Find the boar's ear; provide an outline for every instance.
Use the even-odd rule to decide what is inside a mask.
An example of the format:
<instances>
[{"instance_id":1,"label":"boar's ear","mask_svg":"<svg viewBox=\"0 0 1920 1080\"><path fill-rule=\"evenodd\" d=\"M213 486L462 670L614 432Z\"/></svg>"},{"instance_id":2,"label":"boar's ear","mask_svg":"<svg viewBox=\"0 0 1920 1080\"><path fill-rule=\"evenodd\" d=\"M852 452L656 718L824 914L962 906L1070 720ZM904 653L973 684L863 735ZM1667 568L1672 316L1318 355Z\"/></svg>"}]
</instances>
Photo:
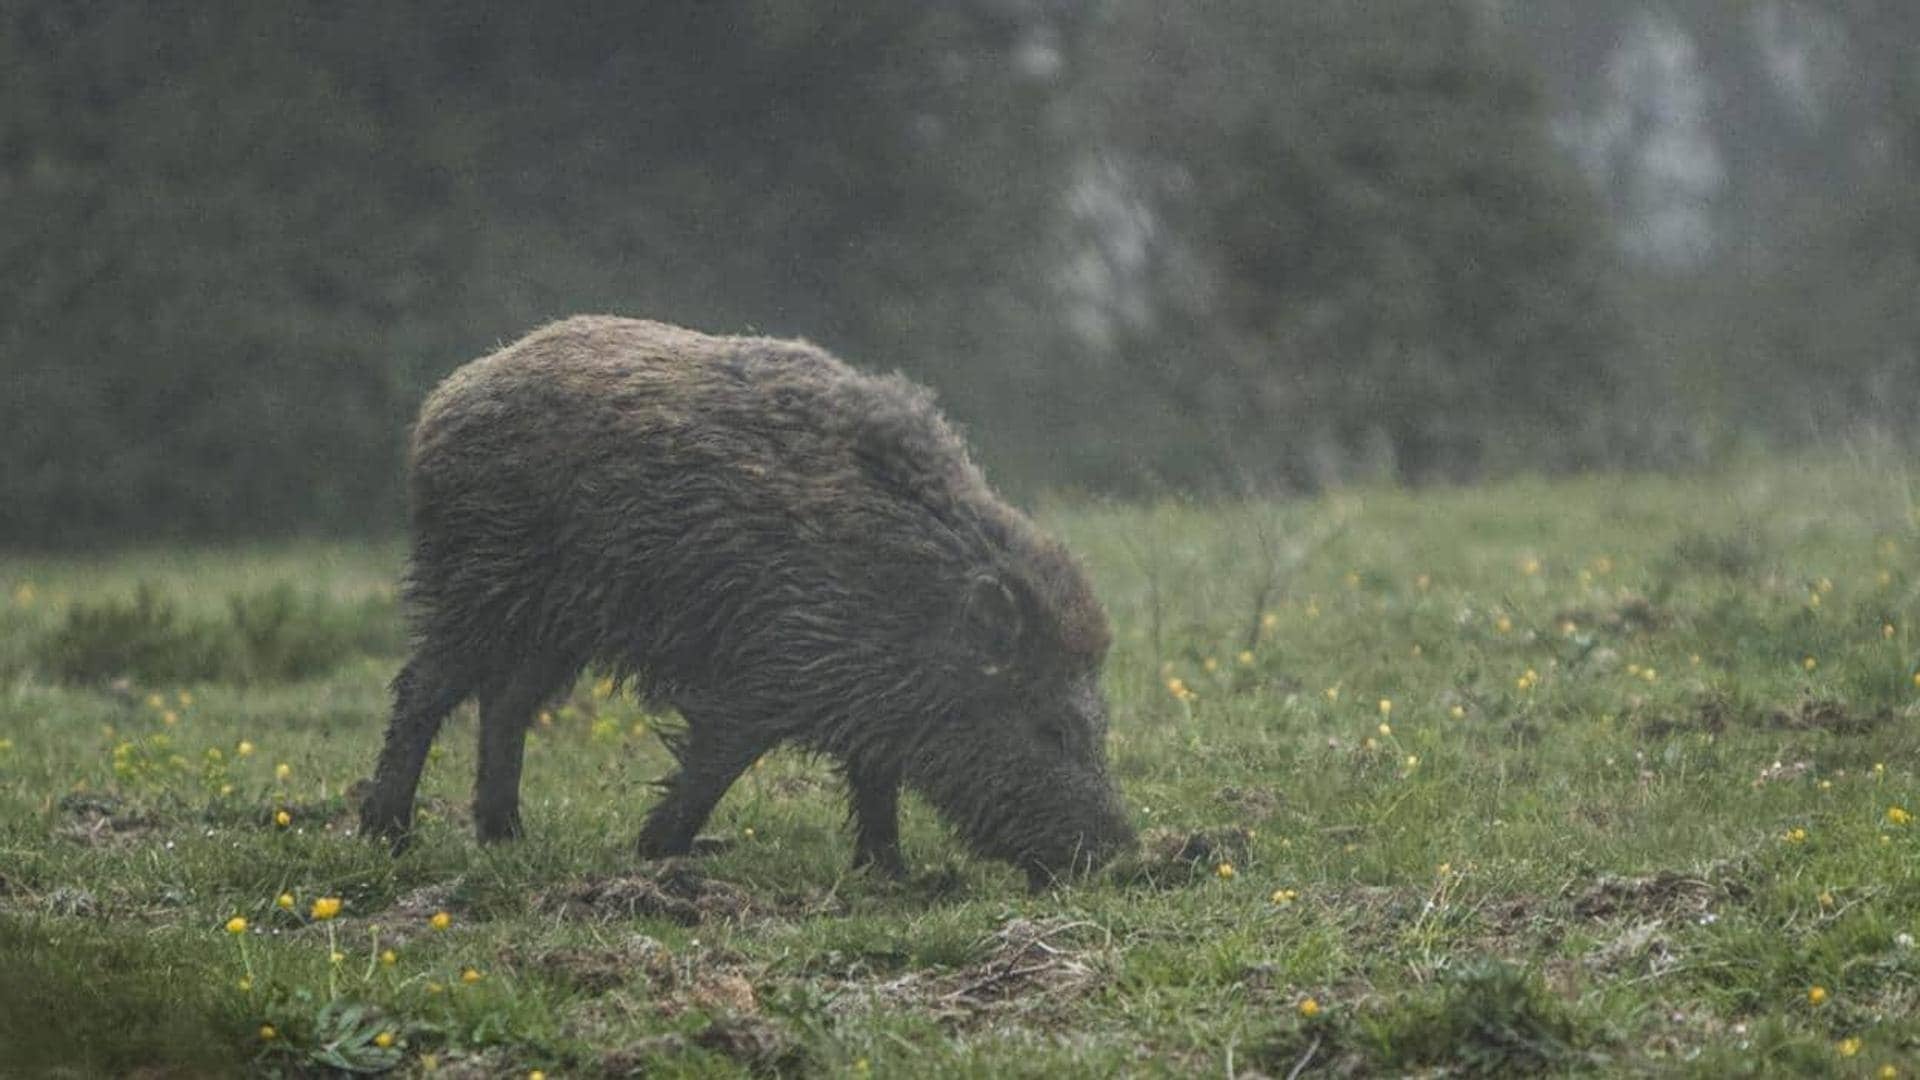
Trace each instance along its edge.
<instances>
[{"instance_id":1,"label":"boar's ear","mask_svg":"<svg viewBox=\"0 0 1920 1080\"><path fill-rule=\"evenodd\" d=\"M982 573L974 576L969 583L961 613L961 626L966 639L978 656L984 673L996 676L1013 661L1022 633L1022 619L1016 599L1005 583L993 575Z\"/></svg>"}]
</instances>

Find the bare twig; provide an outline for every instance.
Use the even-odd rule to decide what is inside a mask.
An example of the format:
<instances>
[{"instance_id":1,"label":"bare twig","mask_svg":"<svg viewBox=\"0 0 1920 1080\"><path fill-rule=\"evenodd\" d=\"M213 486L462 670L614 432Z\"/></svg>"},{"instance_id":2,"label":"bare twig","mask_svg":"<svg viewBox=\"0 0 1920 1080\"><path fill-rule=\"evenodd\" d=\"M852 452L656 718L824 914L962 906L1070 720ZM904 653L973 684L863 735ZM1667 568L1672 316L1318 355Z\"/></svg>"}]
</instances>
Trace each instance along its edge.
<instances>
[{"instance_id":1,"label":"bare twig","mask_svg":"<svg viewBox=\"0 0 1920 1080\"><path fill-rule=\"evenodd\" d=\"M1286 1080L1297 1080L1308 1066L1322 1043L1320 1036L1316 1035L1310 1045L1288 1073Z\"/></svg>"}]
</instances>

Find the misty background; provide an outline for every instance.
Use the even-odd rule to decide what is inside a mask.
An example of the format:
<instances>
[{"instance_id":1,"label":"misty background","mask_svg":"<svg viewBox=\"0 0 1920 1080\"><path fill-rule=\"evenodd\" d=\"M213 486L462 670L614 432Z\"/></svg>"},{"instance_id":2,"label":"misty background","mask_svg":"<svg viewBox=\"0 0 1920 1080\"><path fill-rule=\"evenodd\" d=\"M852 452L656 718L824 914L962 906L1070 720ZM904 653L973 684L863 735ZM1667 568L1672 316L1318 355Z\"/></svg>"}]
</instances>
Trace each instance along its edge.
<instances>
[{"instance_id":1,"label":"misty background","mask_svg":"<svg viewBox=\"0 0 1920 1080\"><path fill-rule=\"evenodd\" d=\"M22 546L300 533L389 534L401 521L404 432L421 397L448 370L556 316L613 311L708 329L808 337L866 369L900 369L936 388L996 482L1017 492L1307 491L1358 480L1465 482L1520 470L1695 467L1734 455L1864 439L1912 445L1920 395L1920 5L1904 0L960 0L937 4L740 0L596 6L217 0L189 5L0 2L0 544Z\"/></svg>"}]
</instances>

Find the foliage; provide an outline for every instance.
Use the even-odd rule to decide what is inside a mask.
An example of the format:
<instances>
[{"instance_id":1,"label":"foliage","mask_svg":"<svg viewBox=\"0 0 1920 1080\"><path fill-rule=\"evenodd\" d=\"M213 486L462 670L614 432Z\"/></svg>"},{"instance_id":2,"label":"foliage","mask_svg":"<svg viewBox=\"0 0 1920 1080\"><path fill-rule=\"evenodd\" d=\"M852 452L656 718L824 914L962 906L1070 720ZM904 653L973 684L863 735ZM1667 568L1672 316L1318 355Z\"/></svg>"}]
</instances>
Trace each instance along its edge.
<instances>
[{"instance_id":1,"label":"foliage","mask_svg":"<svg viewBox=\"0 0 1920 1080\"><path fill-rule=\"evenodd\" d=\"M1490 448L1557 465L1597 459L1564 425L1610 406L1608 308L1590 208L1549 149L1530 76L1454 1L1402 18L1391 5L1223 4L1175 17L1150 4L773 5L744 2L546 9L504 4L214 3L178 10L116 2L10 5L0 17L0 360L9 387L0 407L0 544L43 547L138 538L388 532L399 520L404 428L437 376L548 319L577 311L613 310L713 329L807 335L873 369L901 368L935 385L1013 486L1130 489L1157 482L1315 485L1374 458L1408 476L1465 475L1502 464ZM1091 271L1081 241L1110 246L1129 235L1074 209L1102 192L1086 178L1115 160L1143 186L1156 260L1144 282ZM1147 320L1097 348L1072 328L1076 307L1112 305L1141 288Z\"/></svg>"},{"instance_id":2,"label":"foliage","mask_svg":"<svg viewBox=\"0 0 1920 1080\"><path fill-rule=\"evenodd\" d=\"M1142 409L1155 439L1192 442L1184 473L1241 472L1257 480L1310 488L1361 461L1400 478L1471 477L1517 447L1532 465L1560 466L1620 458L1597 441L1615 397L1612 366L1620 353L1606 234L1587 190L1550 140L1543 94L1516 49L1465 3L1233 3L1212 5L1207 19L1154 3L1121 3L1088 46L1093 85L1085 95L1101 148L1139 189L1155 225L1146 267L1157 308L1118 343L1120 386L1109 389L1114 409Z\"/></svg>"},{"instance_id":3,"label":"foliage","mask_svg":"<svg viewBox=\"0 0 1920 1080\"><path fill-rule=\"evenodd\" d=\"M230 594L226 619L183 615L176 604L150 582L139 583L130 600L113 597L72 603L60 625L42 639L37 649L40 666L64 682L102 684L122 676L143 685L192 683L206 681L268 682L296 680L324 674L353 657L394 651L402 637L392 600L375 596L355 602L334 601L320 594L301 595L286 581L263 590Z\"/></svg>"}]
</instances>

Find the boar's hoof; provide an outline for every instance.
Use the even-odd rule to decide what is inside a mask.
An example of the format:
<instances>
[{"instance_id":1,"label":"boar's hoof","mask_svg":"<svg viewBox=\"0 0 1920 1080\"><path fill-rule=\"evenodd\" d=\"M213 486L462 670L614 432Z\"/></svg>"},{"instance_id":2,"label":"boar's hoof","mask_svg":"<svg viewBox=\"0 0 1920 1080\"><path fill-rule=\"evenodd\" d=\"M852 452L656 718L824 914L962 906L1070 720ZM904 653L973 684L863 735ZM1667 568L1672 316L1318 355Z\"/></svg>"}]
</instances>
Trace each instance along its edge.
<instances>
[{"instance_id":1,"label":"boar's hoof","mask_svg":"<svg viewBox=\"0 0 1920 1080\"><path fill-rule=\"evenodd\" d=\"M878 878L896 882L905 881L908 877L908 869L898 852L884 853L862 854L855 857L854 870L864 870Z\"/></svg>"}]
</instances>

